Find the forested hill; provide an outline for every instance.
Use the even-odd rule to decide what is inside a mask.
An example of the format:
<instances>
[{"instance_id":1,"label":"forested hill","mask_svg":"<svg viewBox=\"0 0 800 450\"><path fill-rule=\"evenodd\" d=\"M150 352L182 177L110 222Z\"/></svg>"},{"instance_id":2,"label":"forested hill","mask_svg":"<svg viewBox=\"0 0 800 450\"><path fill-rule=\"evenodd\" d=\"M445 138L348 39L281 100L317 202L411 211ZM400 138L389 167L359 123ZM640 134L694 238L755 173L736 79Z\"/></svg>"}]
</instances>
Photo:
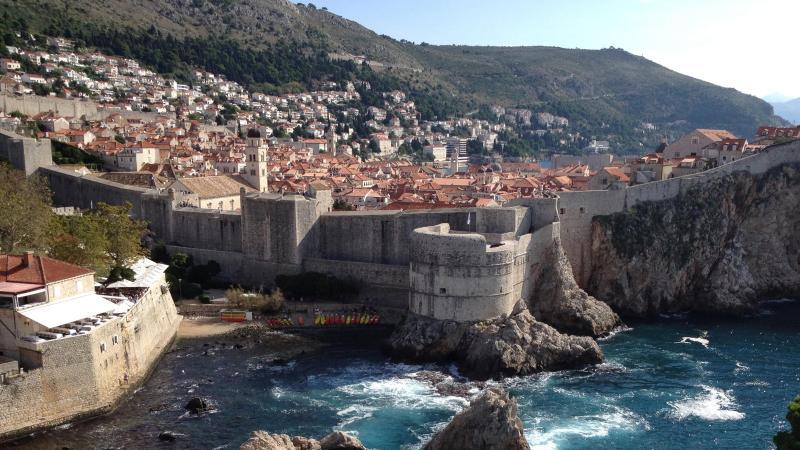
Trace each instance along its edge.
<instances>
[{"instance_id":1,"label":"forested hill","mask_svg":"<svg viewBox=\"0 0 800 450\"><path fill-rule=\"evenodd\" d=\"M619 49L583 50L546 47L493 47L437 46L400 41L377 34L352 21L315 7L281 0L0 0L3 32L23 28L35 33L69 36L114 53L134 57L162 72L186 77L189 67L199 66L265 91L295 90L313 87L316 80L365 78L383 88L398 87L410 92L427 118L440 117L466 112L483 103L525 107L566 116L581 130L620 133L648 122L671 134L694 128L726 128L741 136L751 136L758 125L783 123L769 104L761 99L685 76ZM352 56L365 56L372 69L346 59Z\"/></svg>"}]
</instances>

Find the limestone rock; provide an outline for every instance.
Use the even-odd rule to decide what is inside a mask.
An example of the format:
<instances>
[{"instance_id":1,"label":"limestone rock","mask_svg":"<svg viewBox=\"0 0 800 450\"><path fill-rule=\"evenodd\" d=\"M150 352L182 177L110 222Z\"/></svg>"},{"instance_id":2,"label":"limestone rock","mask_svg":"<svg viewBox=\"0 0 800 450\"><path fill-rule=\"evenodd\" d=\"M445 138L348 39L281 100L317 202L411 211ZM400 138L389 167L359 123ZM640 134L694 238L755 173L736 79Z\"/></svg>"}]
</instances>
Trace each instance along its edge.
<instances>
[{"instance_id":1,"label":"limestone rock","mask_svg":"<svg viewBox=\"0 0 800 450\"><path fill-rule=\"evenodd\" d=\"M798 297L800 291L800 165L783 165L760 175L739 172L723 175L696 188L690 188L674 199L641 203L629 210L609 216L596 217L593 222L592 271L587 290L623 314L638 317L689 311L744 315L754 313L760 300L765 298Z\"/></svg>"},{"instance_id":2,"label":"limestone rock","mask_svg":"<svg viewBox=\"0 0 800 450\"><path fill-rule=\"evenodd\" d=\"M455 361L464 375L476 379L486 379L506 376L525 375L543 371L577 368L602 362L602 352L593 338L564 335L548 325L537 321L526 309L509 317L501 317L487 321L468 323L459 323L452 321L442 321L411 314L396 328L387 345L387 351L394 356L415 361Z\"/></svg>"},{"instance_id":3,"label":"limestone rock","mask_svg":"<svg viewBox=\"0 0 800 450\"><path fill-rule=\"evenodd\" d=\"M254 431L248 440L240 446L240 450L296 450L296 448L290 437L284 434L272 434L262 431Z\"/></svg>"},{"instance_id":4,"label":"limestone rock","mask_svg":"<svg viewBox=\"0 0 800 450\"><path fill-rule=\"evenodd\" d=\"M517 406L516 401L510 398L506 392L498 388L486 389L483 394L471 403L469 407L455 416L452 421L425 446L423 450L523 450L530 448L524 436L522 423L517 414Z\"/></svg>"},{"instance_id":5,"label":"limestone rock","mask_svg":"<svg viewBox=\"0 0 800 450\"><path fill-rule=\"evenodd\" d=\"M298 436L291 437L284 434L272 434L262 431L254 431L249 438L240 448L240 450L367 450L358 439L351 435L339 431L331 433L318 441L314 439Z\"/></svg>"},{"instance_id":6,"label":"limestone rock","mask_svg":"<svg viewBox=\"0 0 800 450\"><path fill-rule=\"evenodd\" d=\"M336 432L331 433L320 440L320 445L322 450L366 450L362 443L355 437L337 430Z\"/></svg>"},{"instance_id":7,"label":"limestone rock","mask_svg":"<svg viewBox=\"0 0 800 450\"><path fill-rule=\"evenodd\" d=\"M470 377L481 379L526 375L539 372L577 368L602 362L603 357L601 349L592 338L572 336L560 333L555 328L537 321L527 310L506 319L499 319L473 324L467 331L465 358L461 364L461 370Z\"/></svg>"},{"instance_id":8,"label":"limestone rock","mask_svg":"<svg viewBox=\"0 0 800 450\"><path fill-rule=\"evenodd\" d=\"M567 333L597 337L608 333L621 324L619 316L606 304L589 295L579 287L573 275L571 266L559 238L556 238L542 260L534 264L531 276L534 289L529 302L529 309L537 319Z\"/></svg>"}]
</instances>

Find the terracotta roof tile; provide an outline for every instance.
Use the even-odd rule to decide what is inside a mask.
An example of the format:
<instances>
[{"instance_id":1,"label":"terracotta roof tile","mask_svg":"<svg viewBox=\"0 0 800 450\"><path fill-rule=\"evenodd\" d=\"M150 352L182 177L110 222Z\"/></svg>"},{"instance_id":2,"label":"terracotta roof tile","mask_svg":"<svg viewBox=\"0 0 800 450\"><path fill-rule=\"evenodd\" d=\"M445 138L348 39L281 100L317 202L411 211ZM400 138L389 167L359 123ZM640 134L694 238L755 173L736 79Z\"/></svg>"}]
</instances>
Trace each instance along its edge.
<instances>
[{"instance_id":1,"label":"terracotta roof tile","mask_svg":"<svg viewBox=\"0 0 800 450\"><path fill-rule=\"evenodd\" d=\"M91 270L75 265L47 257L30 254L18 255L5 255L0 255L0 282L30 283L43 285L50 283L93 273Z\"/></svg>"}]
</instances>

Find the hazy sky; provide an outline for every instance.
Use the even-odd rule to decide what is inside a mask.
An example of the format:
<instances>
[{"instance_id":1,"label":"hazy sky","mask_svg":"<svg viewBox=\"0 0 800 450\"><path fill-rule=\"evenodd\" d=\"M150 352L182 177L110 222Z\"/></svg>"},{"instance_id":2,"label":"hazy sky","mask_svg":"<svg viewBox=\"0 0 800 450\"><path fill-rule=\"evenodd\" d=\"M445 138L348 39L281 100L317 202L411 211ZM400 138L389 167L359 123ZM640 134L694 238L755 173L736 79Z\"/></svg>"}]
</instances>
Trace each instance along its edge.
<instances>
[{"instance_id":1,"label":"hazy sky","mask_svg":"<svg viewBox=\"0 0 800 450\"><path fill-rule=\"evenodd\" d=\"M800 38L800 0L547 0L313 0L317 7L326 7L335 13L358 22L374 31L400 39L437 44L504 45L546 45L595 49L614 46L645 57L679 72L761 97L771 94L800 98L800 60L796 49Z\"/></svg>"}]
</instances>

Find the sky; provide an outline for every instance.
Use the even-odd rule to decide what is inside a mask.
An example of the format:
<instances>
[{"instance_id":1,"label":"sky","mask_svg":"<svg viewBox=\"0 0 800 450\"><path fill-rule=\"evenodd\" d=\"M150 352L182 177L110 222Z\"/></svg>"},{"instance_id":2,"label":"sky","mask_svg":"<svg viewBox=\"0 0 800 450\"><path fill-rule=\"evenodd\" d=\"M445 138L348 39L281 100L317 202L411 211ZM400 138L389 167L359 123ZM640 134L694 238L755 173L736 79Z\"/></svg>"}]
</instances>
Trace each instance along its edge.
<instances>
[{"instance_id":1,"label":"sky","mask_svg":"<svg viewBox=\"0 0 800 450\"><path fill-rule=\"evenodd\" d=\"M800 36L800 0L527 0L313 0L315 5L357 22L381 34L418 43L515 46L526 45L542 45L575 48L598 49L613 46L647 58L681 73L760 97L779 96L787 99L800 97L800 59L796 51Z\"/></svg>"}]
</instances>

